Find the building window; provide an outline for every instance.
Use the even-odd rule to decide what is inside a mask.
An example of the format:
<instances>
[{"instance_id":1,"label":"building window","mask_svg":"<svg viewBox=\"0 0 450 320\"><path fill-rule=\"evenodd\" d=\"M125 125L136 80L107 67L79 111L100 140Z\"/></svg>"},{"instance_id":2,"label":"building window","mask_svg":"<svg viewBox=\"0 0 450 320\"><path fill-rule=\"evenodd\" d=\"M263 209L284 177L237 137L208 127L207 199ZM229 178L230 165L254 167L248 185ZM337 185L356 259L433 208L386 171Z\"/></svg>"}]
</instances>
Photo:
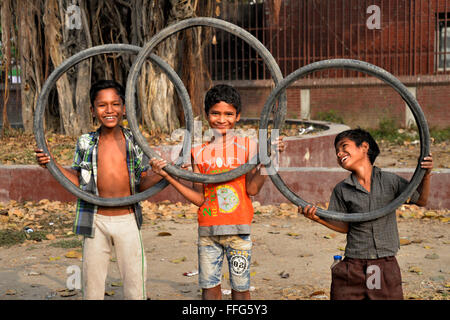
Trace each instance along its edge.
<instances>
[{"instance_id":1,"label":"building window","mask_svg":"<svg viewBox=\"0 0 450 320\"><path fill-rule=\"evenodd\" d=\"M438 17L437 32L437 64L438 70L450 71L450 13L439 13Z\"/></svg>"}]
</instances>

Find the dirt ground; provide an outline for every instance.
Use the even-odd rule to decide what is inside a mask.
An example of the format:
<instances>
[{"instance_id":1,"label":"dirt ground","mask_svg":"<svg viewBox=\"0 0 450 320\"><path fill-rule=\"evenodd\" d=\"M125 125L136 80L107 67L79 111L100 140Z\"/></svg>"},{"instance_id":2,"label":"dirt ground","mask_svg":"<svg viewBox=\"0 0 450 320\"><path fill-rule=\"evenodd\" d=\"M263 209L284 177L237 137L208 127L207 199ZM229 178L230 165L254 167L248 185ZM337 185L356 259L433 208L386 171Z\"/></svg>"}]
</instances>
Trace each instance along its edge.
<instances>
[{"instance_id":1,"label":"dirt ground","mask_svg":"<svg viewBox=\"0 0 450 320\"><path fill-rule=\"evenodd\" d=\"M277 206L259 206L255 203L257 210L252 228L253 254L251 269L252 298L266 300L312 300L329 299L330 269L333 255L342 254L345 246L345 235L334 232L297 214L293 205L284 204ZM148 297L153 300L170 300L201 299L198 284L198 275L187 276L183 273L197 271L197 224L193 214L193 207L186 207L179 204L146 204L144 206L144 223L142 232L148 265L148 279L147 283ZM43 241L27 240L20 244L0 248L0 299L11 300L80 300L82 293L78 290L66 290L67 268L74 265L81 267L81 247L61 248L53 245L66 239L79 240L78 236L70 235L70 227L67 223L64 228L56 229ZM402 271L404 295L406 299L450 299L450 255L449 210L429 211L412 206L402 206L398 211L399 232L402 245L397 257ZM118 300L123 298L120 277L116 261L112 255L105 291L105 300ZM224 267L223 278L224 299L230 299L229 293L228 270ZM161 206L172 209L172 214L162 214ZM67 215L67 212L61 212L51 217ZM40 220L42 225L50 220Z\"/></svg>"},{"instance_id":2,"label":"dirt ground","mask_svg":"<svg viewBox=\"0 0 450 320\"><path fill-rule=\"evenodd\" d=\"M43 199L38 203L12 201L0 204L0 300L81 300L81 292L77 290L70 291L66 287L68 266L81 266L81 238L71 233L75 207L73 203L66 204ZM297 214L295 206L285 203L278 206L263 206L255 202L255 216L252 229L253 251L251 270L252 299L293 300L314 300L329 299L330 269L333 255L342 254L345 246L345 235L334 232ZM201 299L197 275L187 276L182 274L197 271L197 223L195 218L196 206L165 203L151 203L143 201L144 223L142 231L148 266L147 292L151 300ZM399 232L402 245L397 257L402 271L404 299L450 300L450 210L429 210L412 206L403 206L397 210ZM420 145L407 142L402 146L380 142L381 153L376 163L379 167L415 168ZM0 147L15 148L17 152L1 152L14 158L0 158L1 164L34 164L34 140L17 137L2 143ZM115 258L111 257L110 269L105 288L105 300L118 300L123 298L120 275ZM431 148L436 168L450 168L450 151L448 142L432 143ZM21 235L26 227L42 233L38 240L29 239L10 246L2 244L7 230ZM49 143L59 143L53 150L62 164L69 163L73 154L73 140L64 141L51 137ZM224 267L223 278L224 299L230 299L228 270Z\"/></svg>"},{"instance_id":3,"label":"dirt ground","mask_svg":"<svg viewBox=\"0 0 450 320\"><path fill-rule=\"evenodd\" d=\"M412 143L405 141L403 145L400 145L384 141L379 141L380 154L377 158L375 164L381 168L415 168L417 165L417 160L420 154L420 145L417 143ZM440 169L450 168L450 145L448 141L436 143L435 142L431 143L430 148L433 158L434 168L442 168Z\"/></svg>"}]
</instances>

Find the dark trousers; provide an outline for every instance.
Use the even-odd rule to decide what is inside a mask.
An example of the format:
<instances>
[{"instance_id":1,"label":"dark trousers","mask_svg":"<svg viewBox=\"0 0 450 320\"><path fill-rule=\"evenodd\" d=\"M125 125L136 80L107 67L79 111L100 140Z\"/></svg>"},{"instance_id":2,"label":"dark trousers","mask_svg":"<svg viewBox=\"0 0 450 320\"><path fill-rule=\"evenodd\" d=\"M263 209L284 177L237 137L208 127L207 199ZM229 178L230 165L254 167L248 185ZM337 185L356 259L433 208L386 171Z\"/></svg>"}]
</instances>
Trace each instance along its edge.
<instances>
[{"instance_id":1,"label":"dark trousers","mask_svg":"<svg viewBox=\"0 0 450 320\"><path fill-rule=\"evenodd\" d=\"M376 259L360 259L346 258L332 268L332 280L330 294L330 300L359 300L364 299L399 300L403 300L403 293L400 268L395 256Z\"/></svg>"}]
</instances>

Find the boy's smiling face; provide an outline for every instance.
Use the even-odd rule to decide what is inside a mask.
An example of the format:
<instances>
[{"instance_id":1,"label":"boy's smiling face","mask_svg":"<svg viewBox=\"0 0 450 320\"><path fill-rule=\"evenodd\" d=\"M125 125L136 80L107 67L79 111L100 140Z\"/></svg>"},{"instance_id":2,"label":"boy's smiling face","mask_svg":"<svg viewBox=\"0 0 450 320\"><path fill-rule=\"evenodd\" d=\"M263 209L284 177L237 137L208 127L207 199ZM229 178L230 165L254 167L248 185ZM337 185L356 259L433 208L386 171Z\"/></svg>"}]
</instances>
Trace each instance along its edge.
<instances>
[{"instance_id":1,"label":"boy's smiling face","mask_svg":"<svg viewBox=\"0 0 450 320\"><path fill-rule=\"evenodd\" d=\"M370 165L370 161L367 153L369 148L368 142L364 142L358 147L354 141L348 138L344 138L336 144L336 151L337 161L340 166L346 170L353 171L357 166L362 165L366 160Z\"/></svg>"},{"instance_id":2,"label":"boy's smiling face","mask_svg":"<svg viewBox=\"0 0 450 320\"><path fill-rule=\"evenodd\" d=\"M210 128L211 128L222 135L225 135L227 130L234 129L235 125L240 119L240 114L237 114L236 108L234 106L227 103L222 100L214 105L210 108L207 116L207 120L209 124Z\"/></svg>"},{"instance_id":3,"label":"boy's smiling face","mask_svg":"<svg viewBox=\"0 0 450 320\"><path fill-rule=\"evenodd\" d=\"M114 128L120 124L125 113L125 106L121 98L117 93L116 89L112 88L108 88L99 91L95 99L94 103L93 112L96 118L100 121L101 125L107 128Z\"/></svg>"}]
</instances>

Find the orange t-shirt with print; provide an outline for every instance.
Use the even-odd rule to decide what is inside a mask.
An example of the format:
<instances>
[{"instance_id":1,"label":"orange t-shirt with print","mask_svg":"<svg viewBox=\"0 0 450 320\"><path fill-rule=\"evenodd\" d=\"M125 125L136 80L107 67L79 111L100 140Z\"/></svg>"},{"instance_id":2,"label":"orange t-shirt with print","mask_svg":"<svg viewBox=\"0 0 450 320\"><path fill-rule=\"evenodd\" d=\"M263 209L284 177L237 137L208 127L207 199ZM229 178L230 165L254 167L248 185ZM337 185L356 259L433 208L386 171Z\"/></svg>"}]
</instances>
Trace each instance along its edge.
<instances>
[{"instance_id":1,"label":"orange t-shirt with print","mask_svg":"<svg viewBox=\"0 0 450 320\"><path fill-rule=\"evenodd\" d=\"M254 211L251 200L246 191L246 175L242 175L236 179L222 183L204 185L204 202L198 211L198 218L199 226L230 225L250 225L253 218ZM205 143L192 149L192 155L194 162L198 167L201 174L216 174L226 172L248 162L250 146L256 144L247 137L239 137L235 136L224 144L226 145L215 143Z\"/></svg>"}]
</instances>

